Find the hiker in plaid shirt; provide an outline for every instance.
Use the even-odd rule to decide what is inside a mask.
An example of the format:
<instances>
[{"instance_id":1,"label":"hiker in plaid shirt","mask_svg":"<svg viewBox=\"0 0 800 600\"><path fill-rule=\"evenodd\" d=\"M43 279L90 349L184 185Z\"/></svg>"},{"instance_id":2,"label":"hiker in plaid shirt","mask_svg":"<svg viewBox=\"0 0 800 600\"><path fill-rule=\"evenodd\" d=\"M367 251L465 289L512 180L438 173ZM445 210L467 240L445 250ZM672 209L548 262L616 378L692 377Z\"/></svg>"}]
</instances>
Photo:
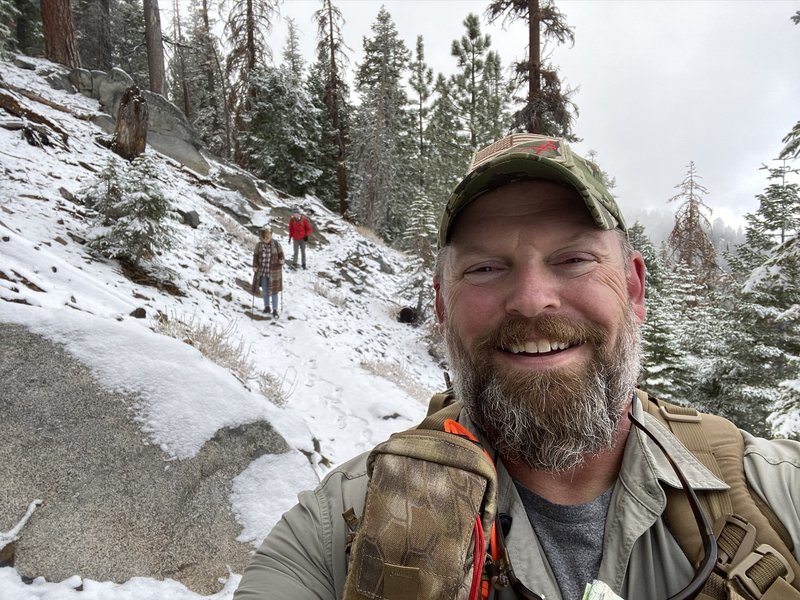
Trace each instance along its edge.
<instances>
[{"instance_id":1,"label":"hiker in plaid shirt","mask_svg":"<svg viewBox=\"0 0 800 600\"><path fill-rule=\"evenodd\" d=\"M272 233L269 228L265 228L262 233L262 238L256 246L253 256L254 279L253 284L254 294L260 286L264 304L263 312L270 313L270 296L272 305L272 316L276 319L279 315L279 294L282 290L282 268L285 261L282 248L278 242L272 238Z\"/></svg>"}]
</instances>

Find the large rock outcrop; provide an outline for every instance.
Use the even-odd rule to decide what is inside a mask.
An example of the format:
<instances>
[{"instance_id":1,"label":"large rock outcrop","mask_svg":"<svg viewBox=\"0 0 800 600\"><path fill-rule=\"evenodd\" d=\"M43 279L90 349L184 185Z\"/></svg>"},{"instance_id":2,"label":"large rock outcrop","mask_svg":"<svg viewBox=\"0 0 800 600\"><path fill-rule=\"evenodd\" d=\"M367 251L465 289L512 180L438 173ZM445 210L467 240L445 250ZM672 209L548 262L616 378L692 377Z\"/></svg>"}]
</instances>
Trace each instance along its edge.
<instances>
[{"instance_id":1,"label":"large rock outcrop","mask_svg":"<svg viewBox=\"0 0 800 600\"><path fill-rule=\"evenodd\" d=\"M287 443L264 421L220 431L192 459L170 460L156 445L149 444L133 417L134 397L108 391L97 384L86 367L58 346L18 325L0 324L0 378L3 382L0 405L0 532L12 529L35 498L43 501L24 527L16 543L13 563L21 576L59 581L75 575L97 580L123 582L135 576L176 579L194 591L206 595L220 590L219 578L244 570L253 547L235 541L241 530L230 509L231 480L261 454L288 451Z\"/></svg>"}]
</instances>

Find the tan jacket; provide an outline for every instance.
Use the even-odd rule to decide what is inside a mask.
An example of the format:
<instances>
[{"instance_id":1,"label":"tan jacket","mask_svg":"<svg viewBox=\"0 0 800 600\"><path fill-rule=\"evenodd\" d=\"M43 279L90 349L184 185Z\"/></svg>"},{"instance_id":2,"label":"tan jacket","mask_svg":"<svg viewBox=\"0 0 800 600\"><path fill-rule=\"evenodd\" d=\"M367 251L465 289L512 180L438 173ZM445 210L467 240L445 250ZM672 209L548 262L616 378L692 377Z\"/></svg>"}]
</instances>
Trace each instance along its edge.
<instances>
[{"instance_id":1,"label":"tan jacket","mask_svg":"<svg viewBox=\"0 0 800 600\"><path fill-rule=\"evenodd\" d=\"M362 513L367 482L366 457L364 453L332 471L315 490L300 493L298 504L285 514L269 534L246 570L233 600L291 599L296 600L334 600L341 597L346 575L345 541L346 526L341 513L352 506L358 515ZM613 493L606 521L603 556L598 577L622 597L631 600L664 600L684 588L693 576L692 567L661 519L667 501L660 482L680 488L676 477L663 454L638 430L632 429L627 441L621 471ZM742 432L745 440L745 471L749 484L772 508L784 524L793 540L795 557L800 558L800 443L783 440L764 440ZM508 513L514 521L507 540L509 554L516 575L528 588L550 600L562 598L555 578L530 524L513 482L504 468L498 464L498 505L500 513ZM637 399L634 404L634 416L645 423L677 461L693 488L700 489L717 489L728 487L716 478L684 448L676 438L644 411ZM500 600L515 600L514 592L507 590L496 596ZM471 428L463 415L462 422Z\"/></svg>"}]
</instances>

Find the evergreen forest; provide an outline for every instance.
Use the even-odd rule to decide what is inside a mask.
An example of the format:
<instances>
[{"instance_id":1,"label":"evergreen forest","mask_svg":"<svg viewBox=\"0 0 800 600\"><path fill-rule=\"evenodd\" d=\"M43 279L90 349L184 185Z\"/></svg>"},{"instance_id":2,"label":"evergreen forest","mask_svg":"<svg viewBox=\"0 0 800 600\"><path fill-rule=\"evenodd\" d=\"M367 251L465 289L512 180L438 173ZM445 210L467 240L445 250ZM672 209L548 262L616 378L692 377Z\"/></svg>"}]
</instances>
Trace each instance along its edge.
<instances>
[{"instance_id":1,"label":"evergreen forest","mask_svg":"<svg viewBox=\"0 0 800 600\"><path fill-rule=\"evenodd\" d=\"M301 53L299 27L290 21L284 48L271 48L267 39L279 16L280 0L192 0L159 7L157 0L0 0L0 46L3 52L42 56L72 68L125 70L140 87L161 93L185 113L207 150L242 167L274 187L297 197L315 195L332 211L375 232L384 242L419 258L420 305L429 302L428 284L439 212L474 151L513 131L528 131L577 140L575 90L562 84L557 67L540 51L545 44L570 44L576 36L554 0L487 0L485 13L462 15L463 34L452 42L453 75L436 74L426 61L425 40L419 35L411 48L401 39L391 14L381 6L363 44L363 61L351 65L351 41L342 36L343 17L334 0L319 0L314 19L317 55L309 64ZM629 223L631 242L645 257L648 276L648 314L643 330L642 387L659 398L722 415L758 435L800 436L800 189L800 121L782 138L779 157L763 156L767 185L757 197L758 209L747 215L743 242L721 246L715 240L702 175L688 156L684 178L675 182L675 196L663 200L674 209L674 224L666 239L654 241L640 223ZM504 65L481 23L521 19L531 32L526 61ZM800 25L800 11L785 17ZM603 174L613 189L613 174Z\"/></svg>"}]
</instances>

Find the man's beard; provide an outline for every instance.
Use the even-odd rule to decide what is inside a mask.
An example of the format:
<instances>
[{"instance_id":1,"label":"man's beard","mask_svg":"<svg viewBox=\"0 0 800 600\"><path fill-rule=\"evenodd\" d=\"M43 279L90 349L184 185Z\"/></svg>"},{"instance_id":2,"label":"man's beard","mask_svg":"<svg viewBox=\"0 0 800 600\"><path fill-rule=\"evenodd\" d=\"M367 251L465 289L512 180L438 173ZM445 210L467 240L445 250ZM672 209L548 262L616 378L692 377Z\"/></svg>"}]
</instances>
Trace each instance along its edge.
<instances>
[{"instance_id":1,"label":"man's beard","mask_svg":"<svg viewBox=\"0 0 800 600\"><path fill-rule=\"evenodd\" d=\"M625 312L616 343L610 346L606 329L596 325L577 323L563 317L549 316L532 319L514 319L504 322L499 329L477 339L473 350L466 349L448 320L446 327L447 358L454 375L454 390L474 424L482 430L505 461L523 463L534 469L562 473L576 468L589 456L596 455L613 446L624 406L630 401L640 368L640 344L635 316L630 307ZM567 368L537 371L498 367L493 361L493 355L500 348L508 349L515 344L523 345L532 338L588 344L594 351L589 362Z\"/></svg>"}]
</instances>

